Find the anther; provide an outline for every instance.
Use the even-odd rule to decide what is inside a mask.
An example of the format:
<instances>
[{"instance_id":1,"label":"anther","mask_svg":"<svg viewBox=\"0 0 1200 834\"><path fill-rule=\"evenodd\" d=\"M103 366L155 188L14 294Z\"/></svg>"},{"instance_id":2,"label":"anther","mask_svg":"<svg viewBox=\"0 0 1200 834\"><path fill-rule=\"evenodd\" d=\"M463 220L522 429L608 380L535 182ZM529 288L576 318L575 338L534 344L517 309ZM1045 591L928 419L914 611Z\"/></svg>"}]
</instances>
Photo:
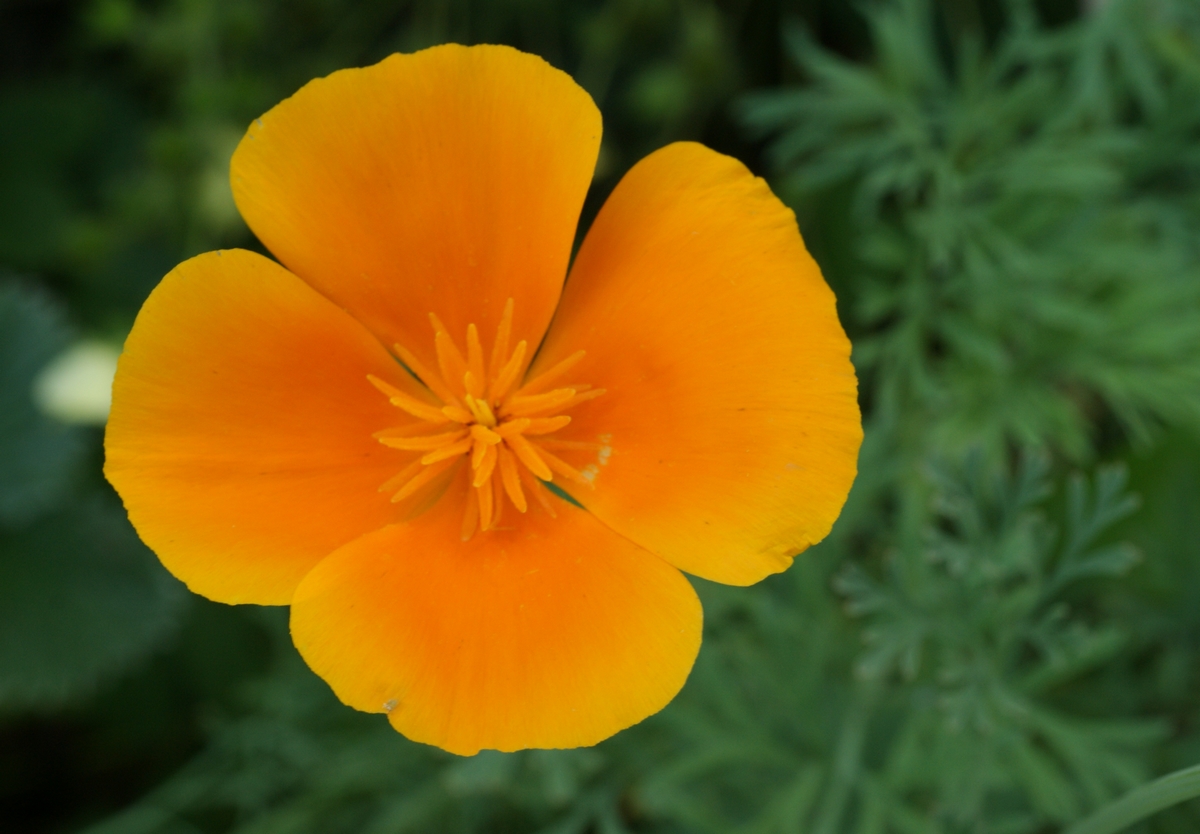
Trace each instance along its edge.
<instances>
[{"instance_id":1,"label":"anther","mask_svg":"<svg viewBox=\"0 0 1200 834\"><path fill-rule=\"evenodd\" d=\"M547 387L553 381L562 376L584 358L586 351L579 350L540 374L525 384L517 394L529 394L536 393Z\"/></svg>"},{"instance_id":2,"label":"anther","mask_svg":"<svg viewBox=\"0 0 1200 834\"><path fill-rule=\"evenodd\" d=\"M497 330L489 365L489 379L496 379L508 353L508 347L511 331L514 306L514 300L510 297L506 302Z\"/></svg>"},{"instance_id":3,"label":"anther","mask_svg":"<svg viewBox=\"0 0 1200 834\"><path fill-rule=\"evenodd\" d=\"M503 439L502 436L481 424L472 425L469 433L477 440L490 445L495 445L501 443Z\"/></svg>"},{"instance_id":4,"label":"anther","mask_svg":"<svg viewBox=\"0 0 1200 834\"><path fill-rule=\"evenodd\" d=\"M510 398L505 404L502 410L503 416L530 416L543 412L555 410L559 408L576 396L576 390L568 388L551 391L545 394L527 395L517 395Z\"/></svg>"},{"instance_id":5,"label":"anther","mask_svg":"<svg viewBox=\"0 0 1200 834\"><path fill-rule=\"evenodd\" d=\"M487 402L481 399L478 399L470 394L466 394L464 400L472 415L477 422L490 428L497 425L496 418Z\"/></svg>"},{"instance_id":6,"label":"anther","mask_svg":"<svg viewBox=\"0 0 1200 834\"><path fill-rule=\"evenodd\" d=\"M522 367L527 349L527 342L522 340L517 345L511 358L495 376L490 394L492 400L500 400L507 396L512 386L516 381Z\"/></svg>"}]
</instances>

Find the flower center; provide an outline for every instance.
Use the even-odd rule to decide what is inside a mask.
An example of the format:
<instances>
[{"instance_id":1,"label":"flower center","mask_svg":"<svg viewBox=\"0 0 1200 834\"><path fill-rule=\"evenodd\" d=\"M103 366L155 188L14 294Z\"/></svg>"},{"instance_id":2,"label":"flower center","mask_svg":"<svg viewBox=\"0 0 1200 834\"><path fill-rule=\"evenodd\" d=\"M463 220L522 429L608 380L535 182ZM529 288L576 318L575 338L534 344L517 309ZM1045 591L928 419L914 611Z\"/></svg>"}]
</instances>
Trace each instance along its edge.
<instances>
[{"instance_id":1,"label":"flower center","mask_svg":"<svg viewBox=\"0 0 1200 834\"><path fill-rule=\"evenodd\" d=\"M572 422L564 411L605 393L582 383L550 387L581 360L586 352L578 351L532 379L518 385L527 366L528 343L522 339L509 351L514 300L508 299L487 363L476 325L467 326L465 358L440 320L430 313L439 372L433 374L403 345L393 346L404 364L428 389L436 403L415 398L369 374L368 379L395 406L418 421L374 433L383 445L418 455L407 468L381 486L380 491L394 490L393 503L435 493L445 476L465 459L471 468L470 488L462 525L462 537L465 542L477 532L498 529L507 499L521 514L528 510L527 490L552 517L555 513L545 485L557 476L587 486L590 479L553 454L551 450L593 450L602 445L562 440L551 436Z\"/></svg>"}]
</instances>

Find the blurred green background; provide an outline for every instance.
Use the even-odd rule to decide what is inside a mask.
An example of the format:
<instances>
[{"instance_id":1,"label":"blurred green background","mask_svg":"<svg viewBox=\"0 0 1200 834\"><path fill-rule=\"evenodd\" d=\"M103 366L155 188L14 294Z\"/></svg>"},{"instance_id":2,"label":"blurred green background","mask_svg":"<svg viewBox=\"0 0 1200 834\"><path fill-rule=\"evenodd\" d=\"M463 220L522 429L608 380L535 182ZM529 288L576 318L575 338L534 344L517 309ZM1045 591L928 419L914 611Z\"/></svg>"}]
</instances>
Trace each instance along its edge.
<instances>
[{"instance_id":1,"label":"blurred green background","mask_svg":"<svg viewBox=\"0 0 1200 834\"><path fill-rule=\"evenodd\" d=\"M499 832L733 832L841 834L1050 834L1148 778L1200 761L1200 4L1192 0L345 0L1 0L0 5L0 831L108 834ZM258 246L236 213L227 182L228 157L249 121L313 77L445 41L506 43L540 54L578 79L603 109L606 135L584 225L631 163L672 139L697 139L745 161L788 202L833 288L853 344L867 431L856 488L833 534L785 573L745 590L698 583L706 608L706 641L687 687L664 712L592 749L455 757L398 737L382 719L343 708L294 654L283 610L220 606L186 594L137 540L100 472L104 393L114 357L145 295L177 261L214 247ZM1141 831L1195 832L1200 808L1184 804L1153 819Z\"/></svg>"}]
</instances>

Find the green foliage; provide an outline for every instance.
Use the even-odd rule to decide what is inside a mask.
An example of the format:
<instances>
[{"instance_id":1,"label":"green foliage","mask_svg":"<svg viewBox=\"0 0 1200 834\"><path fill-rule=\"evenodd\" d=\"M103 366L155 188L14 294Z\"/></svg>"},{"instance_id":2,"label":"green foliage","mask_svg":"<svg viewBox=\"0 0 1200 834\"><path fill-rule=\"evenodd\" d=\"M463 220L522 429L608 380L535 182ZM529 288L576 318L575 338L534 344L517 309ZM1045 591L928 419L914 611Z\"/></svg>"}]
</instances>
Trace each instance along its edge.
<instances>
[{"instance_id":1,"label":"green foliage","mask_svg":"<svg viewBox=\"0 0 1200 834\"><path fill-rule=\"evenodd\" d=\"M1187 3L1110 2L1091 19L1059 32L1038 28L1024 4L1012 3L1010 26L986 49L978 33L964 32L940 49L935 18L927 1L879 4L869 16L877 55L871 65L859 66L822 50L797 29L790 32L790 52L810 81L800 89L759 94L745 102L747 123L779 135L770 148L784 191L813 213L839 188L851 231L838 230L854 281L840 281L847 313L858 330L854 361L873 388L873 425L920 454L982 443L994 451L1011 441L1051 445L1080 460L1089 456L1097 419L1107 410L1139 438L1160 421L1197 425L1200 411L1200 329L1194 193L1173 187L1197 174L1195 155L1174 153L1197 128L1195 107L1180 106L1200 93L1200 25Z\"/></svg>"},{"instance_id":2,"label":"green foliage","mask_svg":"<svg viewBox=\"0 0 1200 834\"><path fill-rule=\"evenodd\" d=\"M136 834L140 832L183 831L203 819L228 815L237 821L230 831L288 834L317 831L333 834L398 834L431 831L459 832L529 830L528 825L545 826L546 832L584 832L591 824L620 826L612 773L602 773L613 761L601 751L529 751L511 756L488 751L466 760L427 746L404 743L375 716L360 715L342 708L286 643L281 641L279 662L271 675L247 688L243 695L244 716L218 724L206 752L128 812L88 830L92 834ZM280 617L270 617L275 632L286 640Z\"/></svg>"},{"instance_id":3,"label":"green foliage","mask_svg":"<svg viewBox=\"0 0 1200 834\"><path fill-rule=\"evenodd\" d=\"M867 681L894 675L906 682L908 704L925 702L927 709L906 709L881 770L879 786L892 799L918 799L917 810L944 817L951 828L1021 830L1043 821L1064 822L1146 779L1140 756L1148 743L1162 739L1166 730L1158 722L1085 718L1062 712L1042 698L1049 691L1102 665L1119 651L1127 637L1115 622L1096 627L1071 612L1062 595L1073 583L1095 577L1121 577L1137 560L1136 552L1121 544L1095 546L1098 536L1137 506L1123 491L1125 476L1119 468L1099 472L1091 501L1086 483L1077 477L1069 483L1065 531L1059 536L1038 510L1046 492L1044 461L1029 457L1012 480L985 477L973 460L964 480L937 473L936 516L920 547L900 549L887 560L885 581L877 582L853 565L839 577L838 588L847 596L850 613L867 618L863 636L868 648L858 661L858 671ZM940 798L937 810L922 807L932 795Z\"/></svg>"},{"instance_id":4,"label":"green foliage","mask_svg":"<svg viewBox=\"0 0 1200 834\"><path fill-rule=\"evenodd\" d=\"M98 681L146 655L172 628L183 596L181 587L140 543L110 497L74 495L72 506L16 531L0 535L0 643L0 708L22 706L51 707L94 687Z\"/></svg>"},{"instance_id":5,"label":"green foliage","mask_svg":"<svg viewBox=\"0 0 1200 834\"><path fill-rule=\"evenodd\" d=\"M1050 834L1154 776L1200 760L1200 153L1200 7L1191 0L1043 0L871 0L857 12L841 0L401 0L91 0L70 6L51 58L26 57L0 10L0 103L0 141L0 265L31 277L0 287L0 708L0 750L44 726L78 732L61 750L119 750L47 781L79 787L61 810L31 799L0 818L30 820L29 830L124 834L409 832L947 834ZM99 477L99 433L56 425L30 404L33 376L80 332L119 339L155 280L183 257L218 246L257 246L232 207L227 158L249 120L317 74L445 40L513 43L573 73L605 112L605 145L584 222L631 163L667 141L692 137L747 160L795 208L806 239L838 295L860 377L867 432L856 488L832 535L783 574L746 589L697 582L706 610L705 644L686 688L664 712L592 749L457 757L399 738L382 719L342 707L291 648L283 612L196 605L177 642L180 591L136 541ZM1179 808L1153 820L1151 831L1182 834L1200 825L1195 809ZM140 702L159 704L133 721L112 700ZM123 780L115 798L87 786Z\"/></svg>"},{"instance_id":6,"label":"green foliage","mask_svg":"<svg viewBox=\"0 0 1200 834\"><path fill-rule=\"evenodd\" d=\"M685 691L686 709L702 698L705 710L694 718L692 743L647 778L642 791L658 811L697 831L1035 831L1048 822L1066 821L1145 779L1144 753L1166 733L1157 721L1090 717L1054 703L1054 689L1084 677L1120 652L1125 636L1114 623L1094 624L1070 611L1062 595L1077 581L1124 574L1136 559L1125 545L1097 545L1097 537L1134 507L1119 469L1098 474L1093 499L1081 478L1071 481L1062 534L1048 523L1043 510L1049 493L1045 460L1032 455L1011 480L982 470L978 457L964 471L934 470L934 516L917 542L890 552L877 576L854 564L834 573L864 647L855 653L844 636L848 624L827 603L804 605L824 590L823 571L803 571L776 604L754 610L751 628L716 629L696 674L703 687Z\"/></svg>"}]
</instances>

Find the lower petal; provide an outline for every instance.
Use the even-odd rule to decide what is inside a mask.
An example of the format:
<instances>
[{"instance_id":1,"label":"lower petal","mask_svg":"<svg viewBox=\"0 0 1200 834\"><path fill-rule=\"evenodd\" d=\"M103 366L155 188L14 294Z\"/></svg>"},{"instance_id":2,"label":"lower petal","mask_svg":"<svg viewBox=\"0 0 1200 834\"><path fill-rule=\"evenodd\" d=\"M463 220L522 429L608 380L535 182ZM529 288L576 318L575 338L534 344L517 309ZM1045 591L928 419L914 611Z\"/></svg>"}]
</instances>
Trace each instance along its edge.
<instances>
[{"instance_id":1,"label":"lower petal","mask_svg":"<svg viewBox=\"0 0 1200 834\"><path fill-rule=\"evenodd\" d=\"M376 441L371 434L404 418L368 380L368 373L419 394L411 378L362 326L273 261L243 250L205 253L184 263L167 275L147 300L127 340L114 383L112 408L106 432L106 476L118 491L140 536L191 590L221 602L287 604L298 581L319 560L344 543L398 519L397 509L377 488L403 468L405 459Z\"/></svg>"},{"instance_id":2,"label":"lower petal","mask_svg":"<svg viewBox=\"0 0 1200 834\"><path fill-rule=\"evenodd\" d=\"M786 568L795 554L826 536L840 511L854 477L862 433L849 343L837 317L834 297L805 248L792 213L739 162L694 143L676 143L638 162L618 185L592 225L576 259L560 307L530 376L583 348L587 353L571 374L607 393L571 412L573 421L558 437L593 444L596 451L568 459L595 485L575 492L580 501L609 526L691 574L730 584L748 584Z\"/></svg>"},{"instance_id":3,"label":"lower petal","mask_svg":"<svg viewBox=\"0 0 1200 834\"><path fill-rule=\"evenodd\" d=\"M368 712L388 712L392 726L410 738L468 756L481 749L566 748L594 744L662 709L683 685L699 648L703 613L692 587L675 568L605 528L586 512L560 501L555 519L534 508L513 527L476 535L466 544L457 537L466 489L465 474L431 512L409 523L390 526L344 546L316 567L298 587L292 606L292 635L303 657L345 703Z\"/></svg>"}]
</instances>

